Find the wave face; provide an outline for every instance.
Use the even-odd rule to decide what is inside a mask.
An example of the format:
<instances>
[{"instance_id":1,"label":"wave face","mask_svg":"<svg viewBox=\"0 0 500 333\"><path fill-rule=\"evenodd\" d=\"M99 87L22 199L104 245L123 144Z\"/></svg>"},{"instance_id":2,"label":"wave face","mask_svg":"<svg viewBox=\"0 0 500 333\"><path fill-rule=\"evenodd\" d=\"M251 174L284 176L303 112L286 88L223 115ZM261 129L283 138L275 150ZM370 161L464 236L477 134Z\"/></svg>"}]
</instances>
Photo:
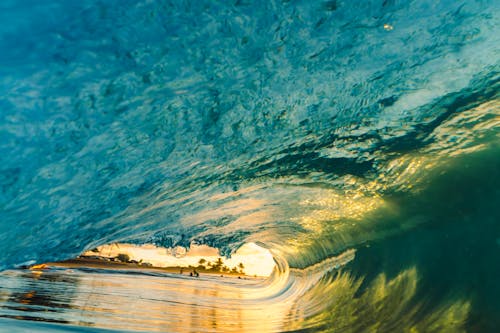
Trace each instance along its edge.
<instances>
[{"instance_id":1,"label":"wave face","mask_svg":"<svg viewBox=\"0 0 500 333\"><path fill-rule=\"evenodd\" d=\"M498 286L500 238L500 103L499 99L500 9L498 1L296 1L94 1L62 2L48 1L1 1L0 40L0 268L74 257L84 250L112 242L151 243L168 247L205 244L219 248L224 255L231 255L245 242L255 242L271 251L280 263L279 277L271 280L278 296L290 285L298 296L278 329L347 332L382 331L492 331L499 327L500 291ZM357 251L354 259L340 269L330 260L350 249ZM297 274L311 280L299 288L292 282Z\"/></svg>"}]
</instances>

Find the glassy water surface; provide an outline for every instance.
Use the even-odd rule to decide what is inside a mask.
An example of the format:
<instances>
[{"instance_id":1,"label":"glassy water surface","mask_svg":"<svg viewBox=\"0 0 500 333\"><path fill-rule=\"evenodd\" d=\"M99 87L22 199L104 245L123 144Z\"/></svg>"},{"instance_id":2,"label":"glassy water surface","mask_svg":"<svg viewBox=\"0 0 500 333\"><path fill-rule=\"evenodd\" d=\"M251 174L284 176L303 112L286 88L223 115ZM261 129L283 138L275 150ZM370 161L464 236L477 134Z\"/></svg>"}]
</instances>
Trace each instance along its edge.
<instances>
[{"instance_id":1,"label":"glassy water surface","mask_svg":"<svg viewBox=\"0 0 500 333\"><path fill-rule=\"evenodd\" d=\"M274 331L279 330L283 307L278 304L267 306L257 303L263 279L254 278L240 279L232 277L204 276L193 278L188 276L88 269L52 269L48 271L13 270L4 272L0 275L0 317L22 320L36 321L93 327L148 331L203 332L230 331L234 332L257 331Z\"/></svg>"},{"instance_id":2,"label":"glassy water surface","mask_svg":"<svg viewBox=\"0 0 500 333\"><path fill-rule=\"evenodd\" d=\"M217 332L262 332L285 331L341 333L393 332L500 333L500 2L496 0L362 0L358 1L260 0L215 1L211 0L35 1L1 0L0 9L0 272L0 330L26 332L42 328ZM101 245L117 243L152 244L169 248L205 245L217 248L221 256L232 256L243 244L252 242L268 249L283 270L266 281L187 277L91 270L52 270L36 272L11 269L28 265L69 259Z\"/></svg>"}]
</instances>

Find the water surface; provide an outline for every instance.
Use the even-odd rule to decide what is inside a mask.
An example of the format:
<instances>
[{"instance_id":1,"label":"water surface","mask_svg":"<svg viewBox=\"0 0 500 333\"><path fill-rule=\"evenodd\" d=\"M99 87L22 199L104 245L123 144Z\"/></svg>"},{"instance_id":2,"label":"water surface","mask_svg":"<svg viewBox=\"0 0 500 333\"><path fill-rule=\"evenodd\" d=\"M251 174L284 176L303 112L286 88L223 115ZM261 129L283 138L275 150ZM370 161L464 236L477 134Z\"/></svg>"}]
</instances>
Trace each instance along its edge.
<instances>
[{"instance_id":1,"label":"water surface","mask_svg":"<svg viewBox=\"0 0 500 333\"><path fill-rule=\"evenodd\" d=\"M166 330L360 332L499 332L500 303L498 280L500 269L500 4L498 0L429 0L319 1L297 0L215 1L211 0L37 1L2 0L0 7L0 258L3 327L15 327L43 317L70 328L80 324L103 328ZM15 267L72 258L95 247L116 242L172 247L204 243L229 256L246 243L255 243L270 251L280 267L270 280L257 287L246 281L203 280L89 271L10 272Z\"/></svg>"}]
</instances>

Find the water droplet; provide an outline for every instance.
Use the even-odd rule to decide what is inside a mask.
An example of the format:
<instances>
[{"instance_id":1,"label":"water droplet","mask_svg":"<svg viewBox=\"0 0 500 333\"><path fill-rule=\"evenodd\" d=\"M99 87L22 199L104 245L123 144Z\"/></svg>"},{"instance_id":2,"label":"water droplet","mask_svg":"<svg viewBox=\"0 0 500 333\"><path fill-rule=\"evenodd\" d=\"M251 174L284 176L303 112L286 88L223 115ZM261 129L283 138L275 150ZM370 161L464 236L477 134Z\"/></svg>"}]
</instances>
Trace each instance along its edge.
<instances>
[{"instance_id":1,"label":"water droplet","mask_svg":"<svg viewBox=\"0 0 500 333\"><path fill-rule=\"evenodd\" d=\"M383 28L385 29L383 30L390 31L394 29L394 28L393 26L387 23L385 24L384 24Z\"/></svg>"}]
</instances>

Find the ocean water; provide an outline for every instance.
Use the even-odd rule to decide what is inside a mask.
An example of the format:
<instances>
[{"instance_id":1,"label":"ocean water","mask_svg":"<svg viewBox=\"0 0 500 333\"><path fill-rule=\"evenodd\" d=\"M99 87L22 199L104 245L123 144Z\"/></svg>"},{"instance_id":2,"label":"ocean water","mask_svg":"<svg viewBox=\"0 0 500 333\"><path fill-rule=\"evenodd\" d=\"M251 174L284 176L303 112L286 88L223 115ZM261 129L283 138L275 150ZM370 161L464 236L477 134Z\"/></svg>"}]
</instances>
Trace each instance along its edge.
<instances>
[{"instance_id":1,"label":"ocean water","mask_svg":"<svg viewBox=\"0 0 500 333\"><path fill-rule=\"evenodd\" d=\"M26 1L2 0L0 8L0 271L0 331L119 330L180 331L411 332L500 332L500 82L500 2L491 0L463 1L440 0L320 1L146 1ZM39 274L14 268L25 265L71 258L90 248L114 242L149 243L167 247L208 244L228 257L248 241L270 250L278 266L267 281L190 280L172 276L136 275L110 271L54 270ZM176 303L180 289L188 297Z\"/></svg>"},{"instance_id":2,"label":"ocean water","mask_svg":"<svg viewBox=\"0 0 500 333\"><path fill-rule=\"evenodd\" d=\"M264 286L262 279L249 278L242 279L204 275L196 279L187 275L153 273L147 272L82 269L52 269L48 271L8 271L1 276L3 288L0 313L1 318L13 319L45 323L41 325L5 321L5 327L0 327L0 331L10 332L12 327L18 327L21 333L26 326L35 331L75 329L85 332L100 328L116 331L128 330L133 331L159 332L163 331L190 332L229 331L235 332L254 331L271 331L279 329L281 317L286 309L284 305L276 305L268 298L269 288ZM292 292L284 293L283 298L293 297Z\"/></svg>"}]
</instances>

